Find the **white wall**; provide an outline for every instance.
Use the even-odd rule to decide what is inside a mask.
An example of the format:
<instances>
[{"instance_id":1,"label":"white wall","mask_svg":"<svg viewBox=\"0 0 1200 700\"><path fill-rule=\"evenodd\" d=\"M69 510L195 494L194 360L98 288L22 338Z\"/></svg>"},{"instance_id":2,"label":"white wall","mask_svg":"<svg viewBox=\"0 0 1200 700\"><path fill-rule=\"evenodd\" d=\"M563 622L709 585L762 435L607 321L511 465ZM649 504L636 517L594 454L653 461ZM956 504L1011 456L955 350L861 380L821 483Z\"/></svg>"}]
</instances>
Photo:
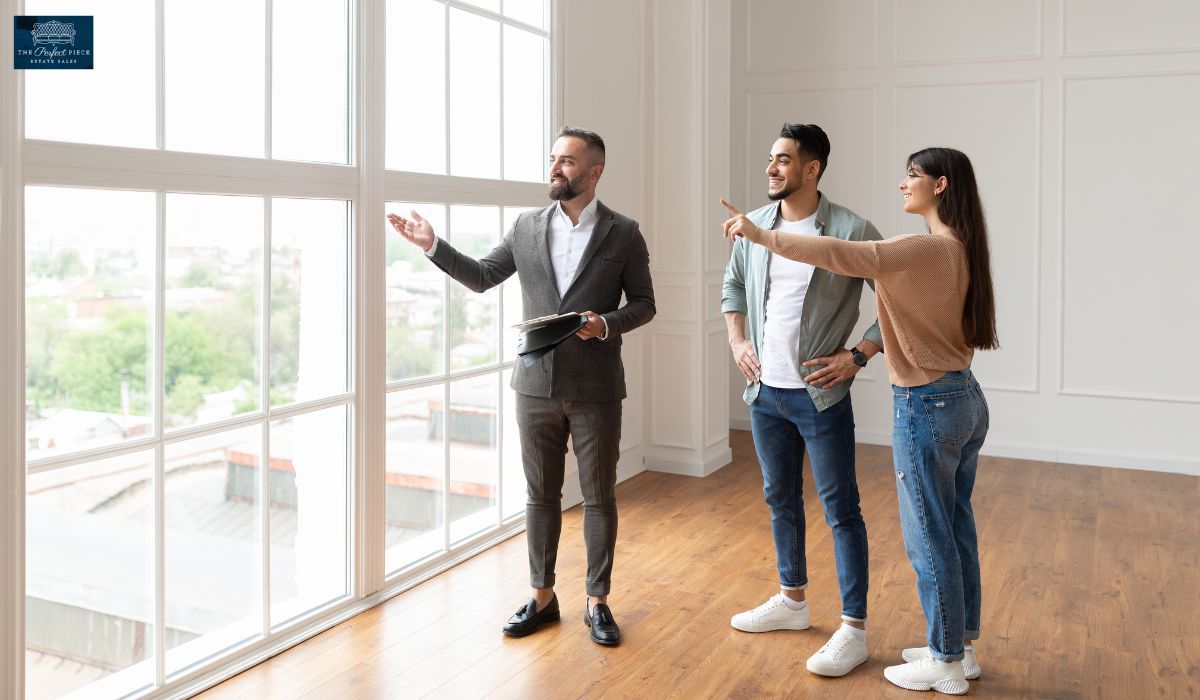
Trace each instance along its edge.
<instances>
[{"instance_id":1,"label":"white wall","mask_svg":"<svg viewBox=\"0 0 1200 700\"><path fill-rule=\"evenodd\" d=\"M556 20L562 64L554 86L561 96L561 111L555 130L564 124L594 130L605 139L607 164L597 194L606 205L642 223L647 239L655 234L643 225L649 214L643 193L644 159L643 103L642 0L607 0L602 4L581 0L561 0L556 5ZM622 351L629 397L623 403L622 450L618 478L622 481L643 470L643 443L646 396L644 375L645 329L626 334ZM582 500L573 453L569 455L564 490L564 505L574 505Z\"/></svg>"},{"instance_id":2,"label":"white wall","mask_svg":"<svg viewBox=\"0 0 1200 700\"><path fill-rule=\"evenodd\" d=\"M829 133L833 146L823 192L874 221L885 236L922 231L922 221L902 212L896 188L908 153L929 145L950 145L968 153L975 165L990 225L1001 350L977 355L974 366L989 400L993 424L984 453L1068 462L1200 473L1200 375L1193 351L1200 343L1200 295L1194 282L1200 257L1200 221L1189 207L1200 148L1200 4L1178 0L1149 0L1136 4L1110 0L1015 0L1004 2L734 0L731 27L731 179L735 196L748 208L765 202L762 167L767 149L784 121L818 122ZM887 444L890 440L890 391L881 357L859 376L854 392L859 441ZM741 378L730 366L730 416L735 428L747 425ZM874 317L874 297L866 292L862 326Z\"/></svg>"}]
</instances>

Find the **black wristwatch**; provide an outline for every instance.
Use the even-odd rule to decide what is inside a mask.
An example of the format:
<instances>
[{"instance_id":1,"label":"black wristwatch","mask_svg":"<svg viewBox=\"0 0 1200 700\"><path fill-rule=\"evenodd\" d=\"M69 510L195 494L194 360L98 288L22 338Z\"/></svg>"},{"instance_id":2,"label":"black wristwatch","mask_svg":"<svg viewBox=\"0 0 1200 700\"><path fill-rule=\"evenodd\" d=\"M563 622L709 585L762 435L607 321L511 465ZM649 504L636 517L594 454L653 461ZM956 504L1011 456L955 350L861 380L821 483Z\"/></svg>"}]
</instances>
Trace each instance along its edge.
<instances>
[{"instance_id":1,"label":"black wristwatch","mask_svg":"<svg viewBox=\"0 0 1200 700\"><path fill-rule=\"evenodd\" d=\"M860 367L866 367L868 361L868 357L856 347L848 348L852 355L854 363Z\"/></svg>"}]
</instances>

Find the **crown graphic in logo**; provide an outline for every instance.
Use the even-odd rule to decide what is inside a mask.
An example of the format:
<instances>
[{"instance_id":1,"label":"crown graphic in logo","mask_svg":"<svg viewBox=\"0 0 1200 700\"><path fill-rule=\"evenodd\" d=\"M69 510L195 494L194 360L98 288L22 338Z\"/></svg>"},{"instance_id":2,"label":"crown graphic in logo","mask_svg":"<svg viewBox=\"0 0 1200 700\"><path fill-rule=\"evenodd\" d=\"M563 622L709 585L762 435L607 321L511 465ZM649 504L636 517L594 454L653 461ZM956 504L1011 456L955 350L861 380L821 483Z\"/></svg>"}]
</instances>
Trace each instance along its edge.
<instances>
[{"instance_id":1,"label":"crown graphic in logo","mask_svg":"<svg viewBox=\"0 0 1200 700\"><path fill-rule=\"evenodd\" d=\"M56 20L42 23L35 23L32 32L34 44L49 44L53 45L64 44L74 45L76 32L72 23L63 23Z\"/></svg>"}]
</instances>

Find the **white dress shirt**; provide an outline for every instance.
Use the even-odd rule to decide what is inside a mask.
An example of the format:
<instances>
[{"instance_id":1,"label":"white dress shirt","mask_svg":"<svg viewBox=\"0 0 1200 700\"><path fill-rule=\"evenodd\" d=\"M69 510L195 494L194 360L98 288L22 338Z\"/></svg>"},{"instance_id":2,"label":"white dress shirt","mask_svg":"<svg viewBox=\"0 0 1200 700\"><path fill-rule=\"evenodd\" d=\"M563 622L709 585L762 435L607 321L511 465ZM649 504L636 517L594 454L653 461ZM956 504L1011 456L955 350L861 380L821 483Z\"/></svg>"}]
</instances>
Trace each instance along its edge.
<instances>
[{"instance_id":1,"label":"white dress shirt","mask_svg":"<svg viewBox=\"0 0 1200 700\"><path fill-rule=\"evenodd\" d=\"M581 213L577 224L573 225L570 219L562 209L561 202L556 202L550 217L548 235L551 260L560 297L564 297L576 278L584 250L592 236L595 226L598 199L594 196ZM598 337L602 340L606 340L608 336L607 320L600 316L605 328Z\"/></svg>"},{"instance_id":2,"label":"white dress shirt","mask_svg":"<svg viewBox=\"0 0 1200 700\"><path fill-rule=\"evenodd\" d=\"M549 227L549 246L552 264L560 297L565 297L576 276L583 252L591 238L596 222L597 200L594 196L581 213L578 219L579 223L573 225L570 219L562 209L561 202L556 202L550 216Z\"/></svg>"}]
</instances>

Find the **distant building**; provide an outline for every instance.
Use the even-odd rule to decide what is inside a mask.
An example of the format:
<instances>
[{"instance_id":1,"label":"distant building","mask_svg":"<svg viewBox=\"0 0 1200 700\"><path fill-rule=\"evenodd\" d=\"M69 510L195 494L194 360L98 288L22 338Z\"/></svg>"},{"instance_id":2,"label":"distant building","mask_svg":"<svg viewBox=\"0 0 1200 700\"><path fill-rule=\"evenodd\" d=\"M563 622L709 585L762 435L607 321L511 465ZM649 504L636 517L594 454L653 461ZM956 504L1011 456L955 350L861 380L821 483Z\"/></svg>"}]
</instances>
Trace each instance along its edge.
<instances>
[{"instance_id":1,"label":"distant building","mask_svg":"<svg viewBox=\"0 0 1200 700\"><path fill-rule=\"evenodd\" d=\"M151 433L152 421L148 416L128 415L66 408L57 410L47 417L28 425L26 433L28 451L62 451L86 448L91 444L101 444Z\"/></svg>"}]
</instances>

